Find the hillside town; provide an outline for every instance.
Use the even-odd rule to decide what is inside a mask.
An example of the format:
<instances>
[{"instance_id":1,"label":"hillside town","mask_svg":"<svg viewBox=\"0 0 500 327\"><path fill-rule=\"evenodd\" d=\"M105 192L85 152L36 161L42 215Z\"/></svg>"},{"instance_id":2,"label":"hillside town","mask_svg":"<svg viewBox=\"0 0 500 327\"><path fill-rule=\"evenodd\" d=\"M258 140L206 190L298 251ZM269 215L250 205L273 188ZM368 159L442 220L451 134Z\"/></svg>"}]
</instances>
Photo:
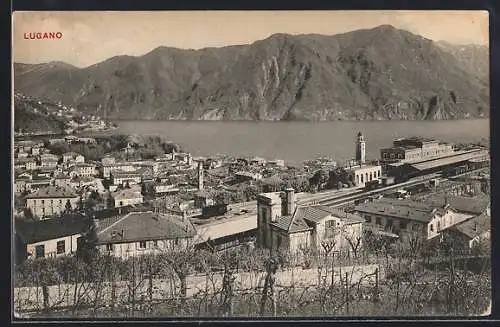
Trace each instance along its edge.
<instances>
[{"instance_id":1,"label":"hillside town","mask_svg":"<svg viewBox=\"0 0 500 327\"><path fill-rule=\"evenodd\" d=\"M23 109L23 114L27 113L48 121L55 122L58 128L37 126L33 127L25 128L19 126L15 127L14 136L19 137L49 135L55 135L59 134L70 135L85 132L107 131L116 128L113 124L97 114L86 114L72 106L63 104L62 102L53 103L40 100L23 94L18 92L14 92L14 101L18 115L23 115L18 111ZM36 121L30 121L30 124L36 124Z\"/></svg>"},{"instance_id":2,"label":"hillside town","mask_svg":"<svg viewBox=\"0 0 500 327\"><path fill-rule=\"evenodd\" d=\"M476 144L456 145L421 137L398 138L386 148L380 149L380 157L370 161L366 156L367 141L359 131L353 144L353 160L338 162L330 158L320 158L297 165L290 165L280 159L250 158L234 158L226 156L195 157L175 144L153 138L121 135L97 138L68 135L64 137L16 141L14 145L14 228L17 269L21 271L46 261L62 265L67 258L91 255L129 262L173 252L183 256L205 253L221 258L230 253L264 253L271 258L287 258L289 266L311 269L318 257L330 257L342 270L342 258L357 259L397 244L410 244L415 255L439 248L450 238L454 255L470 255L489 248L490 214L489 149ZM19 271L19 292L15 301L18 311L48 310L68 301L57 302L43 283L41 300L34 300L21 291L30 285ZM187 297L195 291L186 280L190 270L179 274L178 262L169 257L165 262L171 264L181 282L179 297ZM224 277L229 268L223 264ZM386 266L385 279L390 274Z\"/></svg>"}]
</instances>

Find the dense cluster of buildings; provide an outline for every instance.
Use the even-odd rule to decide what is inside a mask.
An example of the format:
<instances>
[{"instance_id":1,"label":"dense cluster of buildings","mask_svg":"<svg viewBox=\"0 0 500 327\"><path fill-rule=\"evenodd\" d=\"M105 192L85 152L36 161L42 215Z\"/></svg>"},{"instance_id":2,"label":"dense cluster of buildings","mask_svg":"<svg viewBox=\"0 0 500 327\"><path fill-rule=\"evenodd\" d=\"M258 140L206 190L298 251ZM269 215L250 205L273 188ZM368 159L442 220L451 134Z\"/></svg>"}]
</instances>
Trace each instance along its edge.
<instances>
[{"instance_id":1,"label":"dense cluster of buildings","mask_svg":"<svg viewBox=\"0 0 500 327\"><path fill-rule=\"evenodd\" d=\"M288 169L281 160L267 161L261 158L194 158L188 153L168 153L151 160L119 160L112 156L105 156L98 162L88 162L81 154L70 152L58 156L47 151L43 142L23 141L15 144L15 194L24 200L24 207L18 214L25 217L16 226L16 239L21 259L65 255L76 252L82 238L94 237L99 250L123 258L192 245L220 250L254 241L257 246L293 254L322 253L341 250L350 251L361 245L365 231L396 238L409 233L416 233L429 241L448 233L458 234L468 247L489 233L490 201L485 197L466 196L471 190L454 194L444 193L418 200L382 198L360 203L349 210L319 205L304 205L299 201L302 195L292 188L259 194L255 202L240 204L221 204L215 203L212 191L217 188L226 189L229 183L255 183L276 173ZM381 150L381 157L379 161L369 163L366 158L366 140L360 132L355 141L355 159L343 168L350 174L354 187L363 187L369 183L379 183L391 173L406 174L402 167L421 167L420 174L429 171L424 165L434 168L460 165L471 160L482 165L487 158L478 150L457 153L452 146L432 140L413 138L395 140L393 148ZM217 223L199 224L192 223L211 210L217 217ZM331 160L321 160L313 164L336 166ZM159 200L171 201L161 211L157 204ZM28 211L32 220L26 218Z\"/></svg>"}]
</instances>

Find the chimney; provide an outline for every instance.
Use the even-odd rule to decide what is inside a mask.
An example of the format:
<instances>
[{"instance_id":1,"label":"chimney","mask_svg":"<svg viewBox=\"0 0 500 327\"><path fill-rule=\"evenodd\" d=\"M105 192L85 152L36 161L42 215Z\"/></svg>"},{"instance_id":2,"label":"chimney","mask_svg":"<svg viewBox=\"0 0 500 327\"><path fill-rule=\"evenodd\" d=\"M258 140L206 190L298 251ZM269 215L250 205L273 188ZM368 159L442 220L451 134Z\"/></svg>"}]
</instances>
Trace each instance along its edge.
<instances>
[{"instance_id":1,"label":"chimney","mask_svg":"<svg viewBox=\"0 0 500 327\"><path fill-rule=\"evenodd\" d=\"M282 199L282 204L283 214L289 216L293 215L293 214L295 210L295 192L293 188L286 188L285 190L284 199Z\"/></svg>"}]
</instances>

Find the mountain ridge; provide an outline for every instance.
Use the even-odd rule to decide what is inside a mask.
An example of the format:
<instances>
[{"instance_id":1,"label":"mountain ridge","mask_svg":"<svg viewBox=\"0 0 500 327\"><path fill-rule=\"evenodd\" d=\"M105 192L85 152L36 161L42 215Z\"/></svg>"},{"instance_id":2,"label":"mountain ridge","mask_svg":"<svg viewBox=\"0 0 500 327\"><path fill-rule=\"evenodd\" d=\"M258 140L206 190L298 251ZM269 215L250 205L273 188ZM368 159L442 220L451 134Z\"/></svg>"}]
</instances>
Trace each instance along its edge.
<instances>
[{"instance_id":1,"label":"mountain ridge","mask_svg":"<svg viewBox=\"0 0 500 327\"><path fill-rule=\"evenodd\" d=\"M485 75L463 66L468 59L459 57L457 52L420 36L385 25L376 28L359 30L331 36L315 34L293 35L278 33L246 45L232 45L220 48L182 49L160 46L141 56L116 56L84 68L42 64L34 65L14 64L15 89L28 95L72 104L84 111L102 114L107 118L128 119L234 120L301 120L430 119L479 118L489 115L488 81Z\"/></svg>"}]
</instances>

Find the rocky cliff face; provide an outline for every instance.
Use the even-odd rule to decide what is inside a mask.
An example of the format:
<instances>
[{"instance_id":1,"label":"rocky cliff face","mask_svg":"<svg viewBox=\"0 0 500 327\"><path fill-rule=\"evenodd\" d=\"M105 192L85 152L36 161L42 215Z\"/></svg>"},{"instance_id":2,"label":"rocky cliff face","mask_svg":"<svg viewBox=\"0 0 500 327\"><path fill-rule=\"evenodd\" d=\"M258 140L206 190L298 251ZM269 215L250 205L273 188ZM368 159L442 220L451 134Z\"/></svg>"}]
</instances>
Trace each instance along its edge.
<instances>
[{"instance_id":1,"label":"rocky cliff face","mask_svg":"<svg viewBox=\"0 0 500 327\"><path fill-rule=\"evenodd\" d=\"M62 63L53 63L37 65L15 64L15 89L28 95L75 105L81 110L100 113L108 118L147 119L234 120L327 120L350 119L445 119L487 116L489 112L488 81L483 75L473 74L450 50L421 37L389 26L380 26L373 29L356 31L334 36L310 35L293 36L277 34L249 45L202 49L197 51L160 47L141 57L119 56L86 68L81 69Z\"/></svg>"},{"instance_id":2,"label":"rocky cliff face","mask_svg":"<svg viewBox=\"0 0 500 327\"><path fill-rule=\"evenodd\" d=\"M489 80L489 51L488 46L480 45L458 45L452 44L442 41L436 43L438 47L454 56L462 66L465 69L472 75L474 75L485 81Z\"/></svg>"}]
</instances>

